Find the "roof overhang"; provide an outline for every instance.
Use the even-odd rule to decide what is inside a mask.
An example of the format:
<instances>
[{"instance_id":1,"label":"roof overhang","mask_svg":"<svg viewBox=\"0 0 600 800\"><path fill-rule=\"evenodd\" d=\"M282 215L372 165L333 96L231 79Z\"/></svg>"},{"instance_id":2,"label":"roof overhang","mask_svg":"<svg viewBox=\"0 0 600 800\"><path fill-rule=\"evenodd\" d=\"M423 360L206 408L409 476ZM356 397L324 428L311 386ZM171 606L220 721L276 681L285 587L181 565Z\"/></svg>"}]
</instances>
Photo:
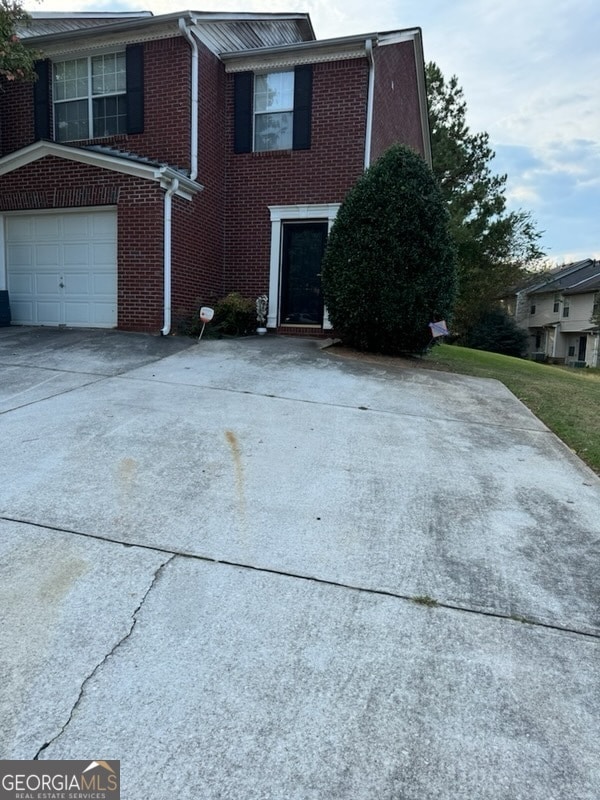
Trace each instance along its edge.
<instances>
[{"instance_id":1,"label":"roof overhang","mask_svg":"<svg viewBox=\"0 0 600 800\"><path fill-rule=\"evenodd\" d=\"M41 140L0 159L0 176L7 174L47 156L51 156L155 182L163 189L170 189L177 180L175 195L189 200L205 187L192 180L179 171L166 165L144 163L130 158L110 155L86 149Z\"/></svg>"},{"instance_id":2,"label":"roof overhang","mask_svg":"<svg viewBox=\"0 0 600 800\"><path fill-rule=\"evenodd\" d=\"M97 40L115 43L181 36L179 20L183 19L188 27L200 26L204 23L228 23L262 21L268 22L287 21L295 21L305 40L314 40L315 36L309 14L305 13L268 13L204 12L187 10L183 11L153 16L136 16L129 19L107 20L106 24L42 35L23 36L23 43L32 46L48 55L63 51L70 51L76 48L82 49L96 45ZM37 17L51 19L53 14Z\"/></svg>"},{"instance_id":3,"label":"roof overhang","mask_svg":"<svg viewBox=\"0 0 600 800\"><path fill-rule=\"evenodd\" d=\"M292 65L303 63L314 63L351 58L367 57L367 40L376 45L381 45L414 40L416 34L419 33L418 29L409 29L384 34L370 33L313 41L308 41L242 51L233 51L221 53L220 58L225 64L226 72L237 72L249 69L258 69Z\"/></svg>"}]
</instances>

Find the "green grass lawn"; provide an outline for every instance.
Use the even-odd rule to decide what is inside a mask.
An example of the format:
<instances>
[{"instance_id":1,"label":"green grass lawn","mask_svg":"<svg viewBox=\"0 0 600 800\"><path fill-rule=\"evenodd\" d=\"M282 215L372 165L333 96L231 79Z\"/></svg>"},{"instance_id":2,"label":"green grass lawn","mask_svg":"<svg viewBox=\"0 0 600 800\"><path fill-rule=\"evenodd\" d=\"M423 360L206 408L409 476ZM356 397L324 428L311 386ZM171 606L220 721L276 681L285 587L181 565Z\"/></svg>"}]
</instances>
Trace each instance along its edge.
<instances>
[{"instance_id":1,"label":"green grass lawn","mask_svg":"<svg viewBox=\"0 0 600 800\"><path fill-rule=\"evenodd\" d=\"M500 380L596 472L600 475L600 370L582 370L548 365L472 349L448 345L441 345L433 348L423 361L431 368L457 373Z\"/></svg>"}]
</instances>

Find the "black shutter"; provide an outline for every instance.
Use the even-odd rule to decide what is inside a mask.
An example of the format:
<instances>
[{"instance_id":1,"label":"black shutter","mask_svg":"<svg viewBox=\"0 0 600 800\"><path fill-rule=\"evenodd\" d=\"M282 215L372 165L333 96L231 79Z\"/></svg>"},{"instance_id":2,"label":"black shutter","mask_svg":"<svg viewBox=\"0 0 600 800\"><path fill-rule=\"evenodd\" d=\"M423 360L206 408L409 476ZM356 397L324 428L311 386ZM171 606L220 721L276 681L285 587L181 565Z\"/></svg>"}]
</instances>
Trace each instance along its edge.
<instances>
[{"instance_id":1,"label":"black shutter","mask_svg":"<svg viewBox=\"0 0 600 800\"><path fill-rule=\"evenodd\" d=\"M34 113L34 140L45 139L51 139L50 122L50 98L49 85L51 65L49 60L37 60L34 66L37 78L33 85Z\"/></svg>"},{"instance_id":2,"label":"black shutter","mask_svg":"<svg viewBox=\"0 0 600 800\"><path fill-rule=\"evenodd\" d=\"M234 153L241 153L252 152L252 133L253 127L252 123L253 105L253 72L248 72L234 73Z\"/></svg>"},{"instance_id":3,"label":"black shutter","mask_svg":"<svg viewBox=\"0 0 600 800\"><path fill-rule=\"evenodd\" d=\"M142 43L126 46L126 71L127 127L127 134L138 134L144 132L144 68L143 47Z\"/></svg>"},{"instance_id":4,"label":"black shutter","mask_svg":"<svg viewBox=\"0 0 600 800\"><path fill-rule=\"evenodd\" d=\"M312 88L312 65L300 65L295 67L294 92L293 140L293 150L310 149L311 143Z\"/></svg>"}]
</instances>

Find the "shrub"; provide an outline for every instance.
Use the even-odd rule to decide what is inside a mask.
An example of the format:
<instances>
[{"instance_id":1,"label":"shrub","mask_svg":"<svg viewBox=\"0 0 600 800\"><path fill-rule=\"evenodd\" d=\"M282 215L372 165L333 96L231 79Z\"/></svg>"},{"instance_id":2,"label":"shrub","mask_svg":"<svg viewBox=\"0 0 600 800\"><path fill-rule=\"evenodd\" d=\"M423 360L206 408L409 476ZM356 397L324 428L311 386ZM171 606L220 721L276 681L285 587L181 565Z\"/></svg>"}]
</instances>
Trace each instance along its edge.
<instances>
[{"instance_id":1,"label":"shrub","mask_svg":"<svg viewBox=\"0 0 600 800\"><path fill-rule=\"evenodd\" d=\"M528 335L526 331L518 326L512 317L499 307L485 312L478 321L468 333L465 340L466 346L476 349L488 351L510 356L523 357L527 350L528 344Z\"/></svg>"},{"instance_id":2,"label":"shrub","mask_svg":"<svg viewBox=\"0 0 600 800\"><path fill-rule=\"evenodd\" d=\"M244 298L238 291L229 294L216 304L214 320L210 324L214 330L226 335L241 336L255 331L257 325L255 300Z\"/></svg>"},{"instance_id":3,"label":"shrub","mask_svg":"<svg viewBox=\"0 0 600 800\"><path fill-rule=\"evenodd\" d=\"M447 226L448 216L445 204L432 173L420 156L406 146L394 145L358 181L345 198L330 234L322 266L323 295L333 326L345 343L359 349L393 354L423 352L432 340L428 323L440 319L449 319L455 292L456 279L453 248Z\"/></svg>"}]
</instances>

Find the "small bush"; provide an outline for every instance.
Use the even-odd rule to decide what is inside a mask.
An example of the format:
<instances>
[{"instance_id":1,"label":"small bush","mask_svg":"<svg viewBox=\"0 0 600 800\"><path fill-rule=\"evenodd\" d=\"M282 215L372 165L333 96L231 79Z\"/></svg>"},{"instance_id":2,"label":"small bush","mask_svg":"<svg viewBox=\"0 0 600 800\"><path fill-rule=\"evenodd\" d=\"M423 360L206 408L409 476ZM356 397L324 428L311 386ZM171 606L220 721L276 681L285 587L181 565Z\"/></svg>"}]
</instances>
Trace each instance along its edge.
<instances>
[{"instance_id":1,"label":"small bush","mask_svg":"<svg viewBox=\"0 0 600 800\"><path fill-rule=\"evenodd\" d=\"M254 332L257 326L255 301L243 297L238 291L229 294L216 304L214 320L210 324L214 330L224 335L241 336Z\"/></svg>"},{"instance_id":2,"label":"small bush","mask_svg":"<svg viewBox=\"0 0 600 800\"><path fill-rule=\"evenodd\" d=\"M518 326L514 320L501 307L484 313L479 320L468 333L465 339L465 345L471 348L517 357L523 357L527 351L528 343L528 335L526 331Z\"/></svg>"}]
</instances>

